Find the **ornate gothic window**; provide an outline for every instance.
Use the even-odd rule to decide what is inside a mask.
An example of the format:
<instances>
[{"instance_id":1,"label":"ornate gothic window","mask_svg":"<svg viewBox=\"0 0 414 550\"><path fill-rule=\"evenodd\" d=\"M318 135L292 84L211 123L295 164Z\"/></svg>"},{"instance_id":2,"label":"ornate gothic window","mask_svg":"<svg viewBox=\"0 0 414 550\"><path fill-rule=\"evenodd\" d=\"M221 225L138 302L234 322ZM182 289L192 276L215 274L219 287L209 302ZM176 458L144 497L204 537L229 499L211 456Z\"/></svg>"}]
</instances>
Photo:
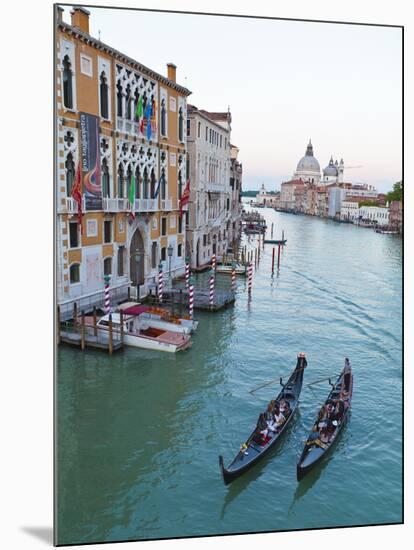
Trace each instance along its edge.
<instances>
[{"instance_id":1,"label":"ornate gothic window","mask_svg":"<svg viewBox=\"0 0 414 550\"><path fill-rule=\"evenodd\" d=\"M183 133L183 112L181 107L180 106L179 112L178 129L178 133L179 141L182 142L183 142L184 138Z\"/></svg>"},{"instance_id":2,"label":"ornate gothic window","mask_svg":"<svg viewBox=\"0 0 414 550\"><path fill-rule=\"evenodd\" d=\"M103 197L108 198L110 197L110 181L109 170L107 160L105 157L102 162L101 172L102 174L102 191Z\"/></svg>"},{"instance_id":3,"label":"ornate gothic window","mask_svg":"<svg viewBox=\"0 0 414 550\"><path fill-rule=\"evenodd\" d=\"M156 183L155 172L154 174L154 169L151 170L150 183L150 196L152 199L155 198Z\"/></svg>"},{"instance_id":4,"label":"ornate gothic window","mask_svg":"<svg viewBox=\"0 0 414 550\"><path fill-rule=\"evenodd\" d=\"M117 85L117 116L122 118L123 114L123 102L122 85L120 80L118 80Z\"/></svg>"},{"instance_id":5,"label":"ornate gothic window","mask_svg":"<svg viewBox=\"0 0 414 550\"><path fill-rule=\"evenodd\" d=\"M63 102L65 107L69 109L73 109L73 84L72 80L73 78L73 74L71 68L71 63L69 57L66 55L63 60Z\"/></svg>"},{"instance_id":6,"label":"ornate gothic window","mask_svg":"<svg viewBox=\"0 0 414 550\"><path fill-rule=\"evenodd\" d=\"M148 199L148 171L146 167L144 168L143 177L143 197L144 199Z\"/></svg>"},{"instance_id":7,"label":"ornate gothic window","mask_svg":"<svg viewBox=\"0 0 414 550\"><path fill-rule=\"evenodd\" d=\"M127 169L126 186L126 197L129 197L129 192L131 184L132 176L132 171L131 164L129 164Z\"/></svg>"},{"instance_id":8,"label":"ornate gothic window","mask_svg":"<svg viewBox=\"0 0 414 550\"><path fill-rule=\"evenodd\" d=\"M125 117L129 120L131 119L132 111L132 97L130 91L130 86L128 85L126 89L126 113Z\"/></svg>"},{"instance_id":9,"label":"ornate gothic window","mask_svg":"<svg viewBox=\"0 0 414 550\"><path fill-rule=\"evenodd\" d=\"M165 99L163 99L161 103L161 134L162 136L166 136L167 135L166 130L166 114Z\"/></svg>"},{"instance_id":10,"label":"ornate gothic window","mask_svg":"<svg viewBox=\"0 0 414 550\"><path fill-rule=\"evenodd\" d=\"M135 99L134 108L134 120L137 121L138 121L137 110L137 108L139 100L139 94L138 89L136 89L134 95Z\"/></svg>"},{"instance_id":11,"label":"ornate gothic window","mask_svg":"<svg viewBox=\"0 0 414 550\"><path fill-rule=\"evenodd\" d=\"M165 174L165 170L163 167L161 174L161 199L164 200L166 199L166 181Z\"/></svg>"},{"instance_id":12,"label":"ornate gothic window","mask_svg":"<svg viewBox=\"0 0 414 550\"><path fill-rule=\"evenodd\" d=\"M138 164L137 164L135 172L136 187L135 190L135 198L140 198L140 194L141 178L140 169Z\"/></svg>"},{"instance_id":13,"label":"ornate gothic window","mask_svg":"<svg viewBox=\"0 0 414 550\"><path fill-rule=\"evenodd\" d=\"M124 171L122 163L120 163L118 167L118 197L123 199L124 195Z\"/></svg>"},{"instance_id":14,"label":"ornate gothic window","mask_svg":"<svg viewBox=\"0 0 414 550\"><path fill-rule=\"evenodd\" d=\"M102 72L100 78L100 99L101 117L107 119L109 118L108 99L108 86L106 77L104 72Z\"/></svg>"},{"instance_id":15,"label":"ornate gothic window","mask_svg":"<svg viewBox=\"0 0 414 550\"><path fill-rule=\"evenodd\" d=\"M65 164L66 172L66 192L68 197L72 196L71 195L74 180L75 176L75 165L72 154L73 153L69 153L66 160Z\"/></svg>"}]
</instances>

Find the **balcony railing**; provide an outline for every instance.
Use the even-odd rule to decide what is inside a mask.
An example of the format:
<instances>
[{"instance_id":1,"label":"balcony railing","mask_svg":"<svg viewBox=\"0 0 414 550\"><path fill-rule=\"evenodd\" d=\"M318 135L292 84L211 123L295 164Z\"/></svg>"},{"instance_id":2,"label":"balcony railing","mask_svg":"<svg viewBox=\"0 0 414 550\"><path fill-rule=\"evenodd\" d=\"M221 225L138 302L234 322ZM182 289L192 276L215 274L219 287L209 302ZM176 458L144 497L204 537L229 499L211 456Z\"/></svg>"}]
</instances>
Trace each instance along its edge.
<instances>
[{"instance_id":1,"label":"balcony railing","mask_svg":"<svg viewBox=\"0 0 414 550\"><path fill-rule=\"evenodd\" d=\"M160 202L160 210L164 211L168 211L172 210L172 199L161 199Z\"/></svg>"},{"instance_id":2,"label":"balcony railing","mask_svg":"<svg viewBox=\"0 0 414 550\"><path fill-rule=\"evenodd\" d=\"M138 122L129 120L119 117L117 117L117 131L124 132L130 134L135 135L141 138L147 138L146 123L145 119L144 126L144 132L140 132L140 126ZM150 140L155 141L157 140L157 131L152 131L151 133Z\"/></svg>"},{"instance_id":3,"label":"balcony railing","mask_svg":"<svg viewBox=\"0 0 414 550\"><path fill-rule=\"evenodd\" d=\"M135 212L151 212L158 211L158 199L135 199L135 201L134 208Z\"/></svg>"},{"instance_id":4,"label":"balcony railing","mask_svg":"<svg viewBox=\"0 0 414 550\"><path fill-rule=\"evenodd\" d=\"M78 210L78 205L76 201L71 197L66 197L62 199L61 198L61 203L59 204L58 211L59 213L76 214L77 214ZM86 210L85 209L85 197L82 197L82 211Z\"/></svg>"},{"instance_id":5,"label":"balcony railing","mask_svg":"<svg viewBox=\"0 0 414 550\"><path fill-rule=\"evenodd\" d=\"M119 212L124 211L129 209L128 199L124 198L108 198L106 197L102 199L103 206L103 210L106 212Z\"/></svg>"}]
</instances>

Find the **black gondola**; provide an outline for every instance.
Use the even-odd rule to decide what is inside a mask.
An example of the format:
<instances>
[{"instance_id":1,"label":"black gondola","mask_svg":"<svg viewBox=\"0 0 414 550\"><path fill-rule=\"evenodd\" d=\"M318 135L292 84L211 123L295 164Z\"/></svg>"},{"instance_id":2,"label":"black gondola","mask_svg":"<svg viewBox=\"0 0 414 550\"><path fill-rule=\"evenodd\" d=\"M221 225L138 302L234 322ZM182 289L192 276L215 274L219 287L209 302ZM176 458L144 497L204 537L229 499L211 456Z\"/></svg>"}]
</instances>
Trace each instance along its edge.
<instances>
[{"instance_id":1,"label":"black gondola","mask_svg":"<svg viewBox=\"0 0 414 550\"><path fill-rule=\"evenodd\" d=\"M351 405L353 386L353 378L352 369L349 360L345 358L345 366L335 384L332 385L332 389L328 397L321 410L330 403L336 405L342 403L343 412L338 412L334 421L330 423L332 431L327 442L322 442L319 438L319 415L308 437L301 455L297 464L297 480L300 481L314 466L320 462L333 446L348 418Z\"/></svg>"},{"instance_id":2,"label":"black gondola","mask_svg":"<svg viewBox=\"0 0 414 550\"><path fill-rule=\"evenodd\" d=\"M224 483L227 485L246 471L262 458L277 442L285 431L295 413L302 386L304 370L308 364L304 353L299 353L296 366L287 383L283 385L281 378L282 389L275 399L277 401L284 399L289 405L290 412L282 426L275 432L270 431L267 437L262 440L259 439L256 428L251 434L236 456L227 468L224 467L223 457L219 455L219 463L223 477Z\"/></svg>"}]
</instances>

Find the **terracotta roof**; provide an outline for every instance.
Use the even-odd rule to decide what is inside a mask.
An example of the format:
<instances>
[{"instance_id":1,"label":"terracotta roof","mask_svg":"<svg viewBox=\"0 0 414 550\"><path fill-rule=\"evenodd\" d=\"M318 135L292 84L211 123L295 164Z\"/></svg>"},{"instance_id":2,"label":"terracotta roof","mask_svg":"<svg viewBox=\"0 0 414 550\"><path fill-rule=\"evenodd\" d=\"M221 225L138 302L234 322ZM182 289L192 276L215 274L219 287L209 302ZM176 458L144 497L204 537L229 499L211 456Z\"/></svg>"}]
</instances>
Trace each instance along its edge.
<instances>
[{"instance_id":1,"label":"terracotta roof","mask_svg":"<svg viewBox=\"0 0 414 550\"><path fill-rule=\"evenodd\" d=\"M281 186L282 185L303 185L304 187L305 183L302 180L298 179L294 180L290 180L286 182L282 182Z\"/></svg>"}]
</instances>

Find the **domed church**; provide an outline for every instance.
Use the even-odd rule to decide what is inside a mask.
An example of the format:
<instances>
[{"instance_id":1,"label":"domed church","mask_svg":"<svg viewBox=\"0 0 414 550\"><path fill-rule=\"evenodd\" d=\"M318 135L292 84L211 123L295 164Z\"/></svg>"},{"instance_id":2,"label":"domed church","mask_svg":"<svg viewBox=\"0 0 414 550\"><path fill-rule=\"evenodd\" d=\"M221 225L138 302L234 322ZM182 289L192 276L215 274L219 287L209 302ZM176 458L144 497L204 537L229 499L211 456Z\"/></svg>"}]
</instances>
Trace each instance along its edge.
<instances>
[{"instance_id":1,"label":"domed church","mask_svg":"<svg viewBox=\"0 0 414 550\"><path fill-rule=\"evenodd\" d=\"M294 174L294 179L300 179L305 182L319 184L321 178L320 167L318 160L314 157L313 152L313 147L310 139L305 154L305 156L301 158L297 165L296 170Z\"/></svg>"},{"instance_id":2,"label":"domed church","mask_svg":"<svg viewBox=\"0 0 414 550\"><path fill-rule=\"evenodd\" d=\"M344 166L343 158L338 165L337 159L334 164L332 156L327 167L324 168L322 177L319 163L313 154L313 146L310 139L304 157L301 158L298 163L293 178L302 180L304 182L319 185L320 183L324 184L339 183L343 182Z\"/></svg>"}]
</instances>

